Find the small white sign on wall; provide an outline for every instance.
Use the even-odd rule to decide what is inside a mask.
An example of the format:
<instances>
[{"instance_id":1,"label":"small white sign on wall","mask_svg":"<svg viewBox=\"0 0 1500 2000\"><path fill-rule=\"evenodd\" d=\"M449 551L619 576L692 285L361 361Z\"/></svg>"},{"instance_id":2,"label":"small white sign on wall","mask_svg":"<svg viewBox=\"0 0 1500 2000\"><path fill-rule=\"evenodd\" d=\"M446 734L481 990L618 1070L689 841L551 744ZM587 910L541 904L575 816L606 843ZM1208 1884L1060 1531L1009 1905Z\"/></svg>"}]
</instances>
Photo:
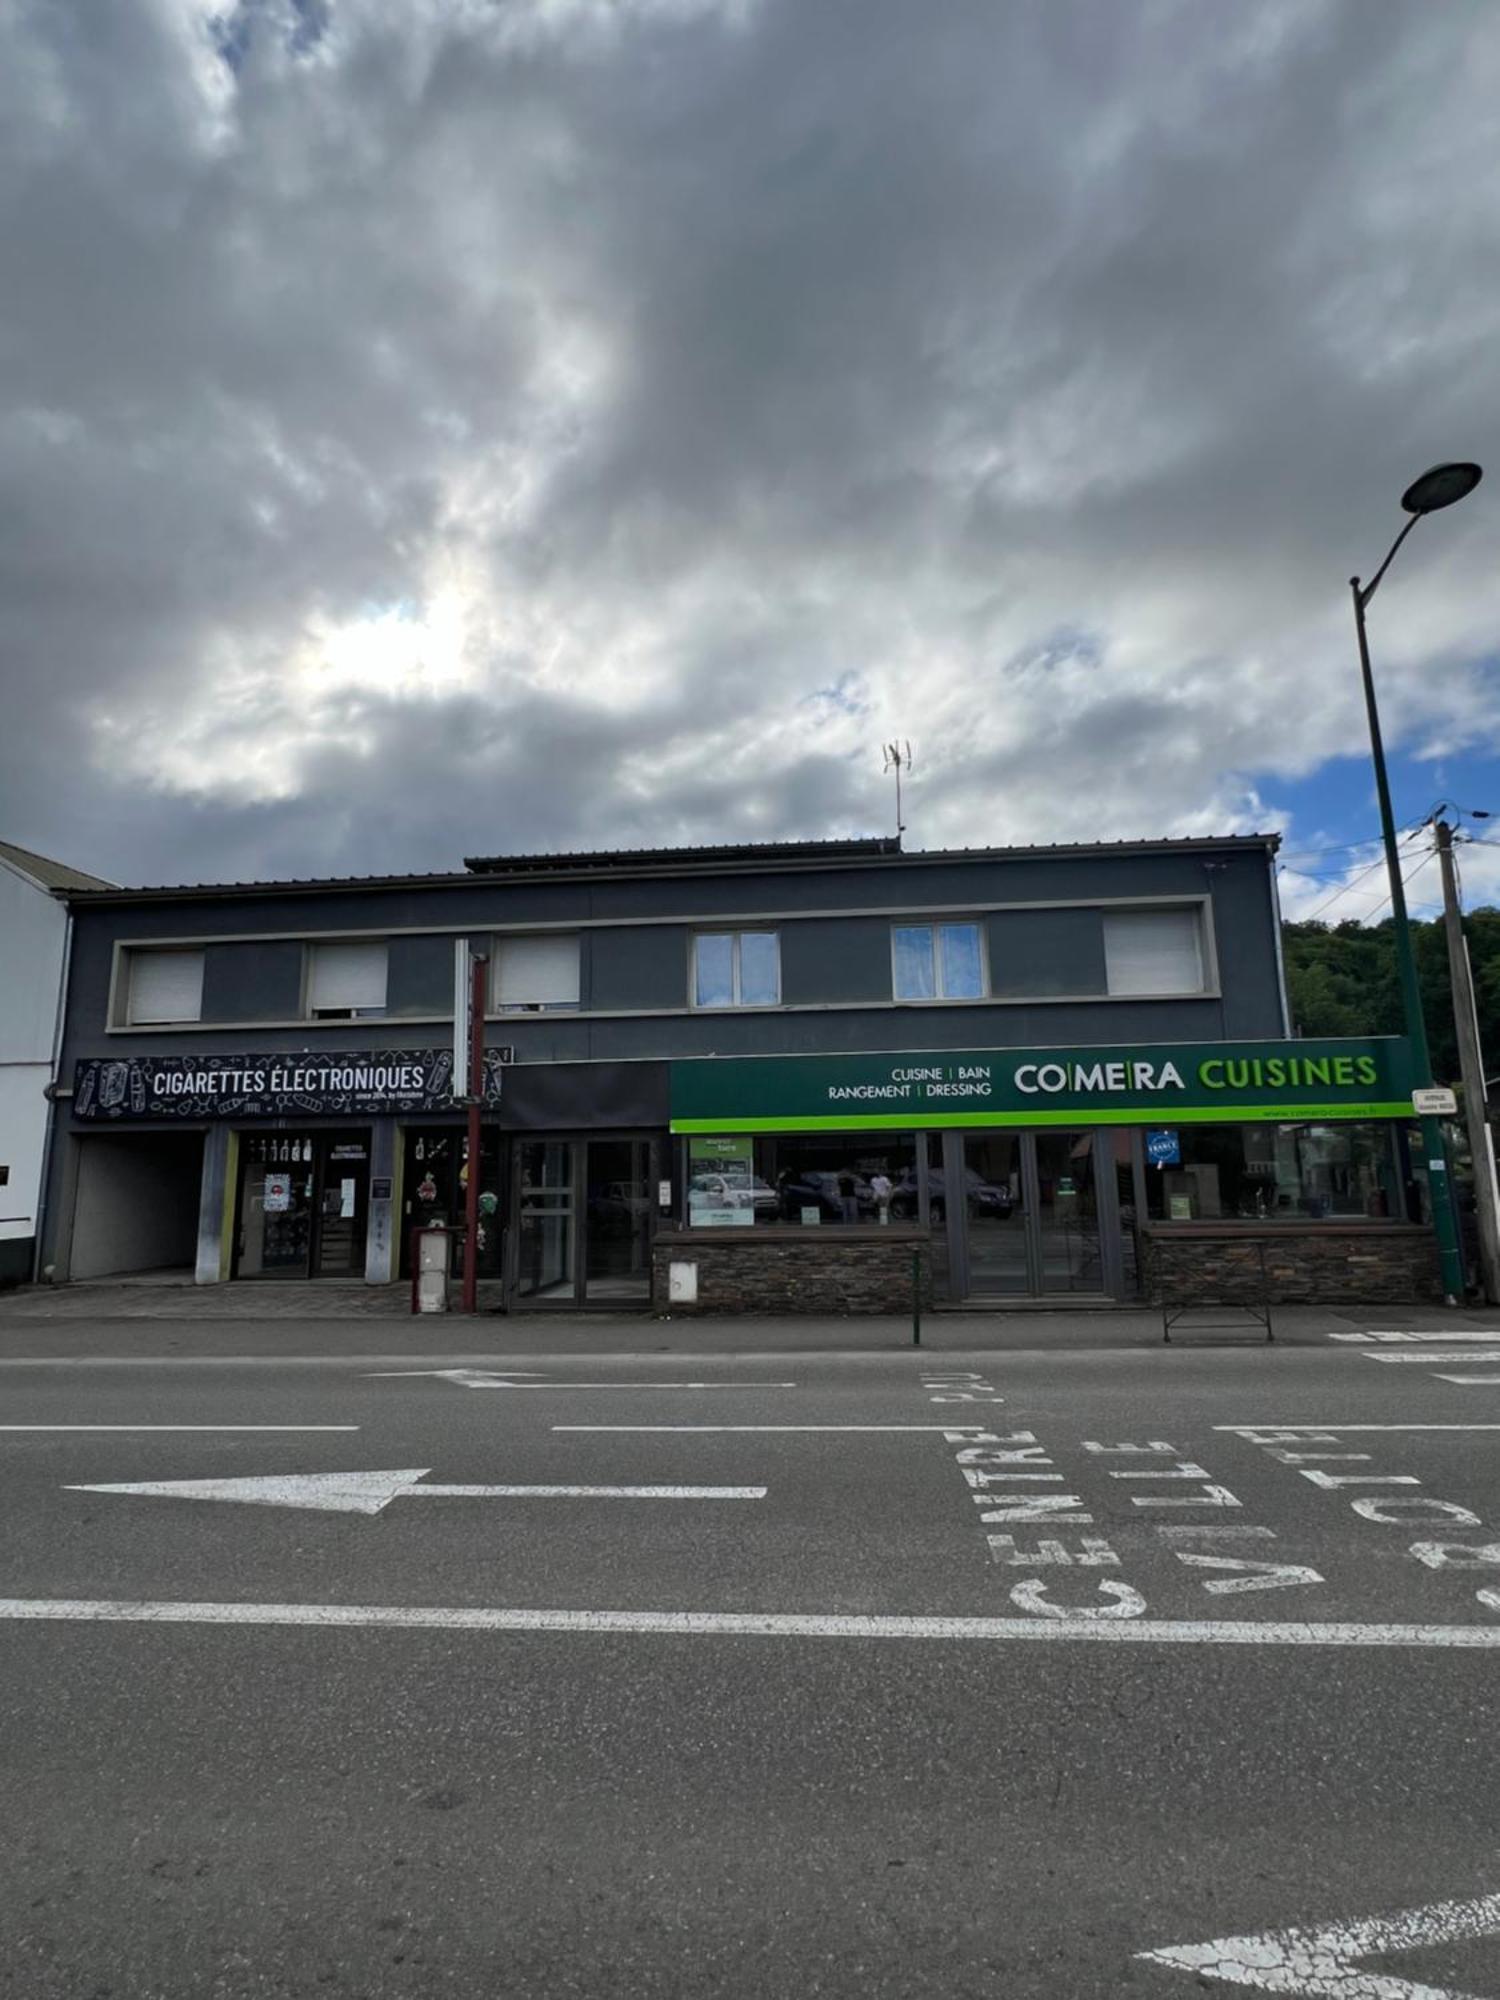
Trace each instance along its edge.
<instances>
[{"instance_id":1,"label":"small white sign on wall","mask_svg":"<svg viewBox=\"0 0 1500 2000\"><path fill-rule=\"evenodd\" d=\"M1451 1117L1456 1113L1457 1105L1455 1092L1450 1088L1437 1086L1412 1090L1412 1102L1415 1113L1420 1116Z\"/></svg>"}]
</instances>

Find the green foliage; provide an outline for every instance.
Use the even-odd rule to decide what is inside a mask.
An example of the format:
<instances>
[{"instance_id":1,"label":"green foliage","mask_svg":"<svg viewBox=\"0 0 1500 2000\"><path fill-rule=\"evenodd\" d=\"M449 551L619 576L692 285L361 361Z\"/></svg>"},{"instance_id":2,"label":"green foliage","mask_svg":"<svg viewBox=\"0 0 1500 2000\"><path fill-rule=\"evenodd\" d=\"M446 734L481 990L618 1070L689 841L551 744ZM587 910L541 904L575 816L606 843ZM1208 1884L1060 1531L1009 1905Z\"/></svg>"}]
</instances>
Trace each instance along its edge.
<instances>
[{"instance_id":1,"label":"green foliage","mask_svg":"<svg viewBox=\"0 0 1500 2000\"><path fill-rule=\"evenodd\" d=\"M1399 1034L1404 1030L1391 919L1378 925L1297 923L1284 925L1283 938L1294 1030L1310 1037ZM1442 1083L1458 1084L1458 1059L1445 939L1441 920L1412 923L1414 948L1435 1077ZM1467 914L1464 921L1474 979L1482 1049L1491 1075L1500 1067L1500 910L1486 907Z\"/></svg>"}]
</instances>

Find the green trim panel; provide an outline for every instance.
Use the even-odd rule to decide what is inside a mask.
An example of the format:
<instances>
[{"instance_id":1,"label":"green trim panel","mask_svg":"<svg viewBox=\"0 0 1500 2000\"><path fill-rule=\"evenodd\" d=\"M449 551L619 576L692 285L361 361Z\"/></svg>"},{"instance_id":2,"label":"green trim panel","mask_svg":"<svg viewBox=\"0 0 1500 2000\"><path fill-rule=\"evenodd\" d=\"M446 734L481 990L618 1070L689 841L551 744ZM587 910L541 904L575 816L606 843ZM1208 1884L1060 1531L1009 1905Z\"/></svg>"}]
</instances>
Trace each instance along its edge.
<instances>
[{"instance_id":1,"label":"green trim panel","mask_svg":"<svg viewBox=\"0 0 1500 2000\"><path fill-rule=\"evenodd\" d=\"M1151 1115L1137 1110L1093 1109L1088 1111L938 1114L916 1119L905 1115L767 1118L673 1121L672 1132L681 1135L725 1131L766 1133L829 1130L953 1129L1011 1127L1026 1128L1133 1125L1151 1122ZM1224 1106L1176 1110L1171 1115L1173 1124L1355 1120L1378 1120L1412 1116L1409 1101L1358 1105L1299 1104L1294 1106Z\"/></svg>"}]
</instances>

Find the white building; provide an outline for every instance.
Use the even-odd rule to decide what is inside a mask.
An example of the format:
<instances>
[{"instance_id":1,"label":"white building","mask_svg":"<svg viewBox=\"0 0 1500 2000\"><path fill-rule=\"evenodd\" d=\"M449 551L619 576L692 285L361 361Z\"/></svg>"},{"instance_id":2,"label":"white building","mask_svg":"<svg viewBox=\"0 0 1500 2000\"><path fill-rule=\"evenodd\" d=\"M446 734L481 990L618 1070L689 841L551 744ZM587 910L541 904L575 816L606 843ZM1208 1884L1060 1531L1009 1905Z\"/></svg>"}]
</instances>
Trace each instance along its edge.
<instances>
[{"instance_id":1,"label":"white building","mask_svg":"<svg viewBox=\"0 0 1500 2000\"><path fill-rule=\"evenodd\" d=\"M0 840L0 1286L32 1278L51 1108L43 1092L55 1080L71 922L64 897L70 890L107 888L112 884Z\"/></svg>"}]
</instances>

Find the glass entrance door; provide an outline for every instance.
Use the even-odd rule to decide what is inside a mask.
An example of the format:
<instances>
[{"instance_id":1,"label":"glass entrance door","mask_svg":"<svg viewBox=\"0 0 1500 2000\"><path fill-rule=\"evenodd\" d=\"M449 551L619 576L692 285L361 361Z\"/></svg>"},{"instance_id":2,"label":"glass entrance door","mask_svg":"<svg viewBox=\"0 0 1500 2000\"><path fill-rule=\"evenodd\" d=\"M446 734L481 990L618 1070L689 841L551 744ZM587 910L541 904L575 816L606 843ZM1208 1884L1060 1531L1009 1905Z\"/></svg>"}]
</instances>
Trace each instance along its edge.
<instances>
[{"instance_id":1,"label":"glass entrance door","mask_svg":"<svg viewBox=\"0 0 1500 2000\"><path fill-rule=\"evenodd\" d=\"M510 1259L509 1298L515 1306L646 1305L651 1296L651 1251L658 1152L653 1138L633 1137L540 1139L516 1141L514 1177L515 1252Z\"/></svg>"},{"instance_id":2,"label":"glass entrance door","mask_svg":"<svg viewBox=\"0 0 1500 2000\"><path fill-rule=\"evenodd\" d=\"M1099 1293L1105 1290L1101 1263L1094 1133L1050 1130L1034 1134L1037 1192L1034 1208L1039 1290L1043 1295L1073 1292Z\"/></svg>"},{"instance_id":3,"label":"glass entrance door","mask_svg":"<svg viewBox=\"0 0 1500 2000\"><path fill-rule=\"evenodd\" d=\"M561 1300L572 1303L577 1293L575 1145L571 1141L543 1140L522 1142L517 1149L518 1230L514 1290L517 1301Z\"/></svg>"},{"instance_id":4,"label":"glass entrance door","mask_svg":"<svg viewBox=\"0 0 1500 2000\"><path fill-rule=\"evenodd\" d=\"M587 1198L585 1272L585 1296L590 1299L649 1299L651 1278L652 1189L650 1183L650 1143L641 1138L584 1141Z\"/></svg>"},{"instance_id":5,"label":"glass entrance door","mask_svg":"<svg viewBox=\"0 0 1500 2000\"><path fill-rule=\"evenodd\" d=\"M314 1240L313 1275L325 1278L363 1278L365 1267L369 1150L364 1136L331 1135L317 1142L317 1216Z\"/></svg>"},{"instance_id":6,"label":"glass entrance door","mask_svg":"<svg viewBox=\"0 0 1500 2000\"><path fill-rule=\"evenodd\" d=\"M934 1225L939 1220L938 1207L960 1196L967 1226L970 1291L984 1295L1025 1295L1033 1290L1026 1210L1023 1197L1022 1145L1025 1135L1007 1131L969 1133L964 1142L964 1187L958 1192L936 1184L941 1177L930 1173L930 1199Z\"/></svg>"},{"instance_id":7,"label":"glass entrance door","mask_svg":"<svg viewBox=\"0 0 1500 2000\"><path fill-rule=\"evenodd\" d=\"M964 1185L957 1195L940 1175L928 1172L934 1222L940 1196L950 1205L961 1197L969 1297L1015 1298L1108 1292L1096 1165L1101 1155L1096 1132L1084 1130L1008 1131L969 1131L963 1141ZM1116 1206L1111 1198L1105 1205L1112 1226Z\"/></svg>"}]
</instances>

